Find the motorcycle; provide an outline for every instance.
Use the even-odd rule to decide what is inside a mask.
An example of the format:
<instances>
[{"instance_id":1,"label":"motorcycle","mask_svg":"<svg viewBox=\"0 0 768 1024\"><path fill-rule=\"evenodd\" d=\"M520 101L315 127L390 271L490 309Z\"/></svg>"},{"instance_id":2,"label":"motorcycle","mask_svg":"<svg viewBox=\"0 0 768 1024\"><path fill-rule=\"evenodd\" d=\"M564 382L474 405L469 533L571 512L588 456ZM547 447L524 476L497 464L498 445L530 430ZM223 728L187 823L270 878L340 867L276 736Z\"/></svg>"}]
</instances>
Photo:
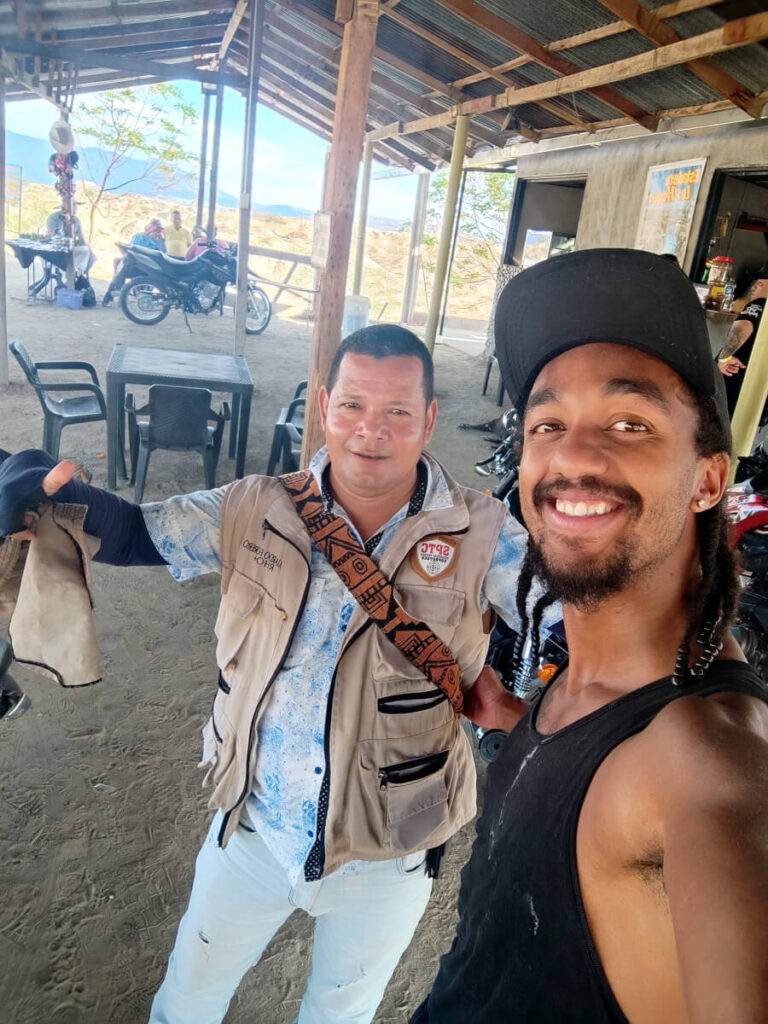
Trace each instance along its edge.
<instances>
[{"instance_id":1,"label":"motorcycle","mask_svg":"<svg viewBox=\"0 0 768 1024\"><path fill-rule=\"evenodd\" d=\"M207 315L216 309L223 316L226 286L236 282L237 262L236 246L225 246L220 243L210 243L202 253L189 261L173 258L160 251L133 245L119 245L125 260L123 272L127 279L120 292L120 306L125 316L134 323L144 326L153 326L161 323L173 308L181 309L188 324L187 314ZM270 321L272 310L268 295L249 278L246 323L246 333L252 335L263 333Z\"/></svg>"}]
</instances>

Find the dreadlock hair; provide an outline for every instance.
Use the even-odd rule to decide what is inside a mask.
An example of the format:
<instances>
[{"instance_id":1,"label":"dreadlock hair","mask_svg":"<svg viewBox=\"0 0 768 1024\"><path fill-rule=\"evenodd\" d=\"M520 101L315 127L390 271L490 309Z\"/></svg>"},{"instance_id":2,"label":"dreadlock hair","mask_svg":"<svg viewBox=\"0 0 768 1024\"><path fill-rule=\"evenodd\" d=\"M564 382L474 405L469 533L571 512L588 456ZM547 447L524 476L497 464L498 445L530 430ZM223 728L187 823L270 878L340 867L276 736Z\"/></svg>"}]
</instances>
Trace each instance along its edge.
<instances>
[{"instance_id":1,"label":"dreadlock hair","mask_svg":"<svg viewBox=\"0 0 768 1024\"><path fill-rule=\"evenodd\" d=\"M673 681L680 687L689 677L700 678L709 667L722 646L722 638L736 617L739 602L738 559L730 544L729 537L730 528L725 513L724 496L718 504L696 515L701 577L699 586L693 600L685 636L679 650ZM698 456L704 457L728 451L730 447L713 397L694 394L694 406L697 413L698 423L694 442ZM691 643L695 637L703 652L692 669L688 667Z\"/></svg>"},{"instance_id":2,"label":"dreadlock hair","mask_svg":"<svg viewBox=\"0 0 768 1024\"><path fill-rule=\"evenodd\" d=\"M722 647L722 638L737 616L739 600L738 559L729 542L730 527L724 511L725 497L716 505L696 515L700 568L700 582L692 602L685 635L679 648L672 680L675 685L682 686L689 678L700 678L707 670ZM517 608L520 620L520 632L513 647L512 665L516 691L523 695L529 687L528 678L538 660L541 622L544 610L557 599L555 594L547 592L538 598L529 617L527 605L535 574L536 557L533 541L529 538L518 581ZM697 454L703 457L729 452L730 444L714 398L690 391L697 417L697 426L694 442ZM690 650L694 637L703 651L693 668L689 668ZM522 429L518 430L515 438L519 451L522 444Z\"/></svg>"}]
</instances>

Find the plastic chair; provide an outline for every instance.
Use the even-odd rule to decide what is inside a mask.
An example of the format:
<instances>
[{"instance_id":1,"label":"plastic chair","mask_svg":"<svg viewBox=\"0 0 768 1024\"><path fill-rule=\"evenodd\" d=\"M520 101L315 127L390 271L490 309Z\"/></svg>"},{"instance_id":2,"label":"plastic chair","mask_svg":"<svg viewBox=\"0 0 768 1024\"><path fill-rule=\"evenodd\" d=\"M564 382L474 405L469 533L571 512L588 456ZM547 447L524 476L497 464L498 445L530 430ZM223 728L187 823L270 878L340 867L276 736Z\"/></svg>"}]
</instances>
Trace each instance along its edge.
<instances>
[{"instance_id":1,"label":"plastic chair","mask_svg":"<svg viewBox=\"0 0 768 1024\"><path fill-rule=\"evenodd\" d=\"M12 341L8 347L19 363L29 383L36 392L44 413L44 423L42 448L56 460L59 456L61 432L66 425L106 420L106 405L95 368L90 363L78 361L33 361L24 345L18 341ZM39 370L80 370L88 373L92 379L90 383L59 380L45 383L39 377ZM63 392L80 393L73 397L58 399L51 396L52 392Z\"/></svg>"},{"instance_id":2,"label":"plastic chair","mask_svg":"<svg viewBox=\"0 0 768 1024\"><path fill-rule=\"evenodd\" d=\"M126 397L126 410L128 414L131 461L131 481L135 486L134 500L138 504L142 500L150 453L158 448L175 451L196 451L202 454L206 489L215 488L215 477L225 422L231 418L229 404L224 402L220 413L211 409L211 391L202 388L153 385L149 388L149 400L145 406L136 409L133 394ZM137 419L143 415L148 416L146 420Z\"/></svg>"},{"instance_id":3,"label":"plastic chair","mask_svg":"<svg viewBox=\"0 0 768 1024\"><path fill-rule=\"evenodd\" d=\"M287 407L282 408L275 424L266 475L270 476L274 474L278 462L282 460L282 472L292 472L298 469L306 403L306 399L302 397L307 387L307 380L300 382L295 391L293 399Z\"/></svg>"}]
</instances>

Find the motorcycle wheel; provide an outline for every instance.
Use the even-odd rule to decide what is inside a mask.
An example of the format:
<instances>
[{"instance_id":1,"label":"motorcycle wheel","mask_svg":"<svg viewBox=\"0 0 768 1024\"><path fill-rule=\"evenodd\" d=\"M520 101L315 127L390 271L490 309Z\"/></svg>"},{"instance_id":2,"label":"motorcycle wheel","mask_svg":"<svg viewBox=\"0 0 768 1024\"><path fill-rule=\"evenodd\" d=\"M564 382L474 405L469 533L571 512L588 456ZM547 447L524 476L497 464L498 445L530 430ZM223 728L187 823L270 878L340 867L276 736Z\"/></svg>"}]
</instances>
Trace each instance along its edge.
<instances>
[{"instance_id":1,"label":"motorcycle wheel","mask_svg":"<svg viewBox=\"0 0 768 1024\"><path fill-rule=\"evenodd\" d=\"M170 303L164 291L153 284L149 278L141 276L133 278L124 285L120 293L120 307L125 316L134 323L144 326L153 326L163 321L170 311Z\"/></svg>"},{"instance_id":2,"label":"motorcycle wheel","mask_svg":"<svg viewBox=\"0 0 768 1024\"><path fill-rule=\"evenodd\" d=\"M507 738L509 734L502 730L496 729L492 729L484 732L482 736L479 740L478 746L481 759L487 764L493 763L497 758L504 742Z\"/></svg>"},{"instance_id":3,"label":"motorcycle wheel","mask_svg":"<svg viewBox=\"0 0 768 1024\"><path fill-rule=\"evenodd\" d=\"M265 292L256 286L248 284L248 298L246 318L246 334L253 335L262 333L269 324L272 313L271 303Z\"/></svg>"}]
</instances>

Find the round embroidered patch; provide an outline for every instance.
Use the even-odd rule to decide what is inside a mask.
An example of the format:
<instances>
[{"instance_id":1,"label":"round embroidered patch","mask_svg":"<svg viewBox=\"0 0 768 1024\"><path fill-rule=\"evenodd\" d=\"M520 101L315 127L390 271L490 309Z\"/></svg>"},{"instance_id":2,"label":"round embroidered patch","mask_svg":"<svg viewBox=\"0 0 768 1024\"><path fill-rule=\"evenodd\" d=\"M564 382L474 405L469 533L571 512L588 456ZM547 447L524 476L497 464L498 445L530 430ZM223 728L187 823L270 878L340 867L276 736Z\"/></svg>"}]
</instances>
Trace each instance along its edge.
<instances>
[{"instance_id":1,"label":"round embroidered patch","mask_svg":"<svg viewBox=\"0 0 768 1024\"><path fill-rule=\"evenodd\" d=\"M410 555L411 567L424 579L431 582L447 576L452 570L459 543L453 536L435 535L423 539L412 548Z\"/></svg>"}]
</instances>

